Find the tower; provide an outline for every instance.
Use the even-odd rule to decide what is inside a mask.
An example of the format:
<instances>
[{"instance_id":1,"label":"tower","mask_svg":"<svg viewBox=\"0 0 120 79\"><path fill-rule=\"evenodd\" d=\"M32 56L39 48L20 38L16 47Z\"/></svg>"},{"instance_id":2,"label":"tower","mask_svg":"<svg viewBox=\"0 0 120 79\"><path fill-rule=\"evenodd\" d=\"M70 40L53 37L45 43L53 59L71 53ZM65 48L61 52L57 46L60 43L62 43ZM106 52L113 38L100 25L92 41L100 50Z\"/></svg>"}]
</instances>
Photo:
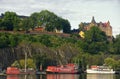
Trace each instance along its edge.
<instances>
[{"instance_id":1,"label":"tower","mask_svg":"<svg viewBox=\"0 0 120 79\"><path fill-rule=\"evenodd\" d=\"M96 24L96 22L94 18L94 17L93 15L91 22L91 23Z\"/></svg>"}]
</instances>

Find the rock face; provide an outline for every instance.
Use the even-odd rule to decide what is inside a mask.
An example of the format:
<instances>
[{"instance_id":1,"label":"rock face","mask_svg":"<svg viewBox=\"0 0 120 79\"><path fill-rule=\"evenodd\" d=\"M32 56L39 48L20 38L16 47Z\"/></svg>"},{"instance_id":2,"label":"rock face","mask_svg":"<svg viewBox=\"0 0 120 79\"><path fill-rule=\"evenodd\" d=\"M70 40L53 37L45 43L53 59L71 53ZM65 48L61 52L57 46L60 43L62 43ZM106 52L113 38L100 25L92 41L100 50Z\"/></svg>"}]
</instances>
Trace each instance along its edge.
<instances>
[{"instance_id":1,"label":"rock face","mask_svg":"<svg viewBox=\"0 0 120 79\"><path fill-rule=\"evenodd\" d=\"M31 58L36 54L37 55L42 54L40 55L44 54L48 56L46 57L49 57L50 60L58 62L56 63L59 64L65 64L71 61L72 57L76 56L79 51L74 48L68 44L60 47L57 49L53 49L37 44L25 44L24 42L24 44L17 46L19 47L9 48L4 48L0 49L0 67L4 69L5 69L9 66L11 66L15 60L24 59L25 57L25 53L27 53L27 56Z\"/></svg>"},{"instance_id":2,"label":"rock face","mask_svg":"<svg viewBox=\"0 0 120 79\"><path fill-rule=\"evenodd\" d=\"M13 61L17 59L16 53L14 52L14 48L3 48L5 49L0 49L0 67L4 69L5 68L10 65L11 65L11 63L15 62Z\"/></svg>"}]
</instances>

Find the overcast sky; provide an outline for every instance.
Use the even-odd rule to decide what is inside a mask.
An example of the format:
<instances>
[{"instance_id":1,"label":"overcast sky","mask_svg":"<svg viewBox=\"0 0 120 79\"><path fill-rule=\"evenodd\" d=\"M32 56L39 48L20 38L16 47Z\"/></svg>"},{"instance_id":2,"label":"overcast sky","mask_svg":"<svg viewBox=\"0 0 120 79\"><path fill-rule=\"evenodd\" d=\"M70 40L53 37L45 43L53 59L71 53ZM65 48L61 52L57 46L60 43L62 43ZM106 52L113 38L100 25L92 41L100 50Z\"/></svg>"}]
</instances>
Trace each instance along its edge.
<instances>
[{"instance_id":1,"label":"overcast sky","mask_svg":"<svg viewBox=\"0 0 120 79\"><path fill-rule=\"evenodd\" d=\"M0 13L3 13L7 11L11 11L15 12L19 15L25 15L29 16L30 14L35 12L39 12L46 9L52 12L53 12L59 16L63 18L68 19L72 27L72 29L74 28L78 28L79 23L82 22L91 22L92 15L93 17L94 15L96 22L101 22L99 21L106 22L109 20L113 29L113 35L120 34L120 0L0 0Z\"/></svg>"}]
</instances>

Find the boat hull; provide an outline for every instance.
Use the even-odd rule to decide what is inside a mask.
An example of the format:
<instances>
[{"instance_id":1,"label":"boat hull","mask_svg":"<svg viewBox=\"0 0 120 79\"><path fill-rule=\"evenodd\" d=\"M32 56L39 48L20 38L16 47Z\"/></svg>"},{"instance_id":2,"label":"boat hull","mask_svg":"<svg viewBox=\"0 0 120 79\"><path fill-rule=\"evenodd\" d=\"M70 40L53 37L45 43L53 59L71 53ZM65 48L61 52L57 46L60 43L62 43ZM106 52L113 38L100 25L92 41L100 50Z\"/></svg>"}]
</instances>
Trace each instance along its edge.
<instances>
[{"instance_id":1,"label":"boat hull","mask_svg":"<svg viewBox=\"0 0 120 79\"><path fill-rule=\"evenodd\" d=\"M79 72L61 72L63 71L59 72L58 72L46 71L47 73L52 74L79 74Z\"/></svg>"},{"instance_id":2,"label":"boat hull","mask_svg":"<svg viewBox=\"0 0 120 79\"><path fill-rule=\"evenodd\" d=\"M68 65L60 66L48 66L46 72L49 73L55 73L68 74L75 74L79 73L79 71L78 67L74 64L66 64Z\"/></svg>"},{"instance_id":3,"label":"boat hull","mask_svg":"<svg viewBox=\"0 0 120 79\"><path fill-rule=\"evenodd\" d=\"M105 71L97 70L87 69L86 73L87 72L89 74L115 74L115 71L110 70L112 71Z\"/></svg>"}]
</instances>

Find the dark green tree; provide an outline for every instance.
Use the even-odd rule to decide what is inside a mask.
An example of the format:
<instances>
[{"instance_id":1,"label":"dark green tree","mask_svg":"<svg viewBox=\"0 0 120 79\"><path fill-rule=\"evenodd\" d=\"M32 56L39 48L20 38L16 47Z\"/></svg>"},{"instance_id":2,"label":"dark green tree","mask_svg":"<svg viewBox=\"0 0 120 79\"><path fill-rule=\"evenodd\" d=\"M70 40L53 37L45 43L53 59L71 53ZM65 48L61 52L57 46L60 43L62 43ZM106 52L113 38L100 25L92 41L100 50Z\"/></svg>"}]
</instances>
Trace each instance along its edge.
<instances>
[{"instance_id":1,"label":"dark green tree","mask_svg":"<svg viewBox=\"0 0 120 79\"><path fill-rule=\"evenodd\" d=\"M17 14L13 12L9 12L9 10L7 13L6 11L2 20L2 27L4 27L3 31L4 30L8 30L12 31L14 28L18 27L19 21L20 20L17 15Z\"/></svg>"},{"instance_id":2,"label":"dark green tree","mask_svg":"<svg viewBox=\"0 0 120 79\"><path fill-rule=\"evenodd\" d=\"M14 47L17 46L18 42L18 38L17 35L10 35L8 36L9 40L9 45L10 47Z\"/></svg>"},{"instance_id":3,"label":"dark green tree","mask_svg":"<svg viewBox=\"0 0 120 79\"><path fill-rule=\"evenodd\" d=\"M32 29L32 24L33 24L30 18L25 18L27 19L22 20L22 29L25 31L29 31L27 30Z\"/></svg>"},{"instance_id":4,"label":"dark green tree","mask_svg":"<svg viewBox=\"0 0 120 79\"><path fill-rule=\"evenodd\" d=\"M33 13L32 15L31 13L30 19L32 24L30 25L32 25L31 28L33 29L37 26L40 26L42 24L39 25L39 21L40 23L39 18L39 13Z\"/></svg>"},{"instance_id":5,"label":"dark green tree","mask_svg":"<svg viewBox=\"0 0 120 79\"><path fill-rule=\"evenodd\" d=\"M71 27L69 22L68 21L68 20L63 19L60 17L59 17L55 14L54 13L47 10L43 10L39 13L33 13L30 17L30 18L32 21L34 27L39 26L44 26L47 31L55 31L55 29L60 30L62 30L66 33L70 33L70 31Z\"/></svg>"},{"instance_id":6,"label":"dark green tree","mask_svg":"<svg viewBox=\"0 0 120 79\"><path fill-rule=\"evenodd\" d=\"M3 48L8 47L9 40L8 39L8 35L7 35L3 33L1 33L0 36L0 48Z\"/></svg>"},{"instance_id":7,"label":"dark green tree","mask_svg":"<svg viewBox=\"0 0 120 79\"><path fill-rule=\"evenodd\" d=\"M114 41L114 46L113 44L114 48L114 53L116 54L120 54L120 34L118 35L117 35Z\"/></svg>"},{"instance_id":8,"label":"dark green tree","mask_svg":"<svg viewBox=\"0 0 120 79\"><path fill-rule=\"evenodd\" d=\"M107 37L104 32L101 31L98 27L94 26L91 28L91 29L85 32L85 37L84 42L82 46L84 47L82 47L86 53L87 52L88 52L92 54L96 54L100 52L106 52L108 48L107 49L107 44L108 40L107 42Z\"/></svg>"}]
</instances>

